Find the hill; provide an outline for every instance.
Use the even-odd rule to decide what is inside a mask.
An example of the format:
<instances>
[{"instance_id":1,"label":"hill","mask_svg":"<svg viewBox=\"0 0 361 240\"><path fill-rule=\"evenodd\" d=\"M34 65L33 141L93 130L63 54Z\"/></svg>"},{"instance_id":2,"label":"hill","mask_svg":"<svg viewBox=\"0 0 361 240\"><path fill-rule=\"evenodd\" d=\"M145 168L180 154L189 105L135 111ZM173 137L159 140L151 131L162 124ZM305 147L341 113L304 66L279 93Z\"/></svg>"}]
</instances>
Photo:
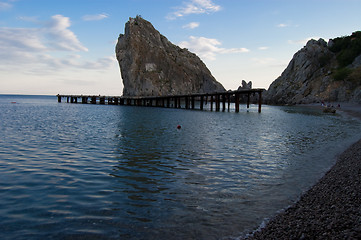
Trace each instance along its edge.
<instances>
[{"instance_id":1,"label":"hill","mask_svg":"<svg viewBox=\"0 0 361 240\"><path fill-rule=\"evenodd\" d=\"M294 55L287 67L283 72L270 86L264 98L266 104L296 104L322 102L354 102L361 103L361 31L357 31L348 36L331 39L327 42L322 39L308 41L306 45Z\"/></svg>"}]
</instances>

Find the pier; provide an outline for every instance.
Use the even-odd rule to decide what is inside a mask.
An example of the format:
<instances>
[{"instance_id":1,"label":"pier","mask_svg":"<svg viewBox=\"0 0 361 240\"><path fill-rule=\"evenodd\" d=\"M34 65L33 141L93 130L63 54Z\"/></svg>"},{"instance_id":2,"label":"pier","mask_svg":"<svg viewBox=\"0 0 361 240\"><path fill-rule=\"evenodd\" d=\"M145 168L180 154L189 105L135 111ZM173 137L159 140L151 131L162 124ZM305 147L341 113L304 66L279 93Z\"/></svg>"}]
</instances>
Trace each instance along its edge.
<instances>
[{"instance_id":1,"label":"pier","mask_svg":"<svg viewBox=\"0 0 361 240\"><path fill-rule=\"evenodd\" d=\"M244 89L232 91L209 93L205 93L182 95L156 96L140 97L112 96L90 95L57 95L58 101L60 104L65 97L67 103L97 104L121 105L155 107L174 108L193 109L204 110L209 103L208 110L213 111L230 111L230 106L233 102L235 106L235 112L239 112L240 100L240 96L247 96L241 99L246 99L247 108L249 108L251 95L258 95L258 112L261 113L262 99L262 93L265 89L256 88L258 89Z\"/></svg>"}]
</instances>

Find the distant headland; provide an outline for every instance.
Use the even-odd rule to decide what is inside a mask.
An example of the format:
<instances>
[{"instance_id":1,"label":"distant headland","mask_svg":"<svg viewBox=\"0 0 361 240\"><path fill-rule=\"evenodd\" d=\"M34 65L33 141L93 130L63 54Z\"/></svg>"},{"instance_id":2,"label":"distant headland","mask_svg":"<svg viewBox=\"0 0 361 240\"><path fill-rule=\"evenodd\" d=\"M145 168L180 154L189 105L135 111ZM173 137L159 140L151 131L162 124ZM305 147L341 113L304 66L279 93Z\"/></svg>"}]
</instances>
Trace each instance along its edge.
<instances>
[{"instance_id":1,"label":"distant headland","mask_svg":"<svg viewBox=\"0 0 361 240\"><path fill-rule=\"evenodd\" d=\"M361 103L361 31L356 31L351 36L339 37L334 39L330 39L328 43L323 39L315 40L310 40L302 49L295 53L292 59L280 77L277 78L270 86L265 97L265 102L269 104L305 104L319 102L348 102Z\"/></svg>"}]
</instances>

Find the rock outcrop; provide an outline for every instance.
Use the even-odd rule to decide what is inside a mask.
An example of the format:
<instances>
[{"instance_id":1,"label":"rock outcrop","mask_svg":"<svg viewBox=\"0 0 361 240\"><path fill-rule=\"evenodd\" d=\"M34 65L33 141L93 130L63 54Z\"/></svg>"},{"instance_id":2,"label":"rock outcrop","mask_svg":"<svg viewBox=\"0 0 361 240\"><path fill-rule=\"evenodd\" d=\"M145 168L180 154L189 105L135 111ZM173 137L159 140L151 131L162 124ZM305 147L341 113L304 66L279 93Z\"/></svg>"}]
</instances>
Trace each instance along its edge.
<instances>
[{"instance_id":1,"label":"rock outcrop","mask_svg":"<svg viewBox=\"0 0 361 240\"><path fill-rule=\"evenodd\" d=\"M296 104L320 102L322 101L329 102L343 102L352 101L361 103L361 55L355 57L350 54L360 54L358 49L351 47L353 40L349 40L348 45L341 42L347 40L343 39L330 40L328 44L322 39L317 40L311 40L300 50L295 54L287 67L280 76L270 86L263 100L269 104ZM361 39L355 37L361 33L357 32L350 37L354 36L353 39ZM342 61L342 58L347 55L348 59ZM338 47L334 44L343 45L342 47Z\"/></svg>"},{"instance_id":2,"label":"rock outcrop","mask_svg":"<svg viewBox=\"0 0 361 240\"><path fill-rule=\"evenodd\" d=\"M238 90L241 90L252 89L252 81L249 81L248 83L244 80L242 80L241 84L242 85L238 87Z\"/></svg>"},{"instance_id":3,"label":"rock outcrop","mask_svg":"<svg viewBox=\"0 0 361 240\"><path fill-rule=\"evenodd\" d=\"M169 41L154 28L151 23L138 16L135 18L131 18L125 25L125 30L124 34L120 34L116 48L116 55L120 68L124 86L123 93L124 96L154 96L175 95L212 92L225 91L224 87L215 79L200 58L186 49L182 49Z\"/></svg>"},{"instance_id":4,"label":"rock outcrop","mask_svg":"<svg viewBox=\"0 0 361 240\"><path fill-rule=\"evenodd\" d=\"M237 90L239 91L242 90L247 90L252 89L252 81L249 81L248 83L244 80L242 80L241 84L238 88ZM257 94L252 94L249 96L250 98L250 103L258 103L259 95ZM248 96L245 94L241 94L239 97L240 104L241 103L247 103L248 100Z\"/></svg>"}]
</instances>

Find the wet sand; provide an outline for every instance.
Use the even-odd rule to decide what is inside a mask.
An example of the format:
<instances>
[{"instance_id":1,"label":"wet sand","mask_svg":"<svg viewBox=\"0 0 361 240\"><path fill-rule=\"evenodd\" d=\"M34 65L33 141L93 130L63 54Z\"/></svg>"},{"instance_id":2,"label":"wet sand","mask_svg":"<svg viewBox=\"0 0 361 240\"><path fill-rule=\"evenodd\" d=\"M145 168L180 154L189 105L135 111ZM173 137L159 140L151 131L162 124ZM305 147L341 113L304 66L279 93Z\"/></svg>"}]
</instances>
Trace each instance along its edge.
<instances>
[{"instance_id":1,"label":"wet sand","mask_svg":"<svg viewBox=\"0 0 361 240\"><path fill-rule=\"evenodd\" d=\"M265 227L247 237L246 239L361 239L361 139L351 146L339 156L334 166L309 190L305 194L301 196L300 200L292 206L269 221ZM341 104L340 112L344 112L353 116L361 119L361 105L349 104Z\"/></svg>"}]
</instances>

